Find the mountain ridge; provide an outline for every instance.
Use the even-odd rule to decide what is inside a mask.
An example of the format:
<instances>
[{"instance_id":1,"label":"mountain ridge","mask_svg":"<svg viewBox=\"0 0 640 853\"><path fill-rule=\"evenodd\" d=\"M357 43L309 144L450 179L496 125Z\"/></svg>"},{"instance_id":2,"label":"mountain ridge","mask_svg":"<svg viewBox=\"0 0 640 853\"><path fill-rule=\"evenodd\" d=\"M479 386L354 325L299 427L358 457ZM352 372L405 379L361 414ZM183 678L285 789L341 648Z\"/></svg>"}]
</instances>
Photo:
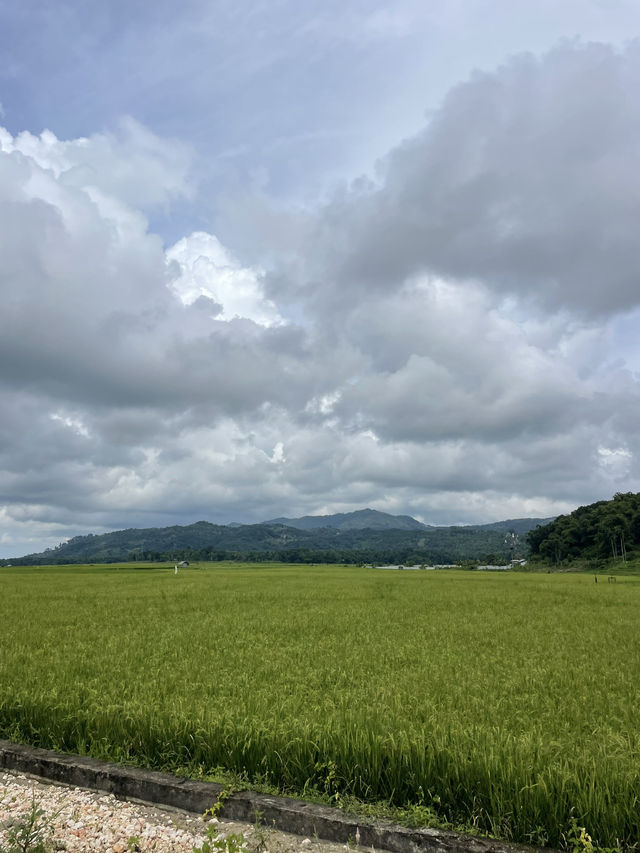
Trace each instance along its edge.
<instances>
[{"instance_id":1,"label":"mountain ridge","mask_svg":"<svg viewBox=\"0 0 640 853\"><path fill-rule=\"evenodd\" d=\"M185 559L202 560L247 560L289 562L347 562L445 563L472 559L506 559L513 554L514 538L505 536L505 532L522 533L537 527L541 519L514 520L482 526L429 527L408 516L395 517L369 509L349 514L336 514L335 524L366 520L378 522L378 527L343 527L327 525L327 516L316 516L322 525L313 529L302 529L276 521L254 524L220 525L204 521L183 526L177 525L160 528L131 528L100 534L77 536L51 549L17 558L0 560L0 565L39 565L73 563L97 563ZM390 524L412 524L411 528L386 526Z\"/></svg>"},{"instance_id":2,"label":"mountain ridge","mask_svg":"<svg viewBox=\"0 0 640 853\"><path fill-rule=\"evenodd\" d=\"M343 530L368 529L397 529L410 530L431 529L431 525L425 525L409 515L394 515L367 508L346 513L339 513L324 515L307 515L295 518L280 517L262 522L266 524L280 524L302 530L313 530L325 527L331 527Z\"/></svg>"}]
</instances>

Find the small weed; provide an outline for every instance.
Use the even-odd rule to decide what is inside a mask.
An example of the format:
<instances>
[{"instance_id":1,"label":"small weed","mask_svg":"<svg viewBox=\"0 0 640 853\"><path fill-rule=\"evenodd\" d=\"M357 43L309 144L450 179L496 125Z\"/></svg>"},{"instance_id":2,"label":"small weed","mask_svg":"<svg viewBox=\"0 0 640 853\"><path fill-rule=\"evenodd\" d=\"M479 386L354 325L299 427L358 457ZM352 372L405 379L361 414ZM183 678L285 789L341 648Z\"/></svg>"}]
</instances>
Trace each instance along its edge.
<instances>
[{"instance_id":1,"label":"small weed","mask_svg":"<svg viewBox=\"0 0 640 853\"><path fill-rule=\"evenodd\" d=\"M269 831L262 823L263 813L257 808L254 813L254 819L252 845L252 853L263 853L268 849Z\"/></svg>"},{"instance_id":2,"label":"small weed","mask_svg":"<svg viewBox=\"0 0 640 853\"><path fill-rule=\"evenodd\" d=\"M566 835L566 849L571 853L621 853L621 847L602 847L595 843L590 835L583 826L579 826L577 819L573 815L570 820L570 827Z\"/></svg>"},{"instance_id":3,"label":"small weed","mask_svg":"<svg viewBox=\"0 0 640 853\"><path fill-rule=\"evenodd\" d=\"M207 830L207 838L203 843L201 847L193 847L193 853L246 853L245 839L243 835L239 834L230 834L226 836L216 836L216 827L210 826Z\"/></svg>"},{"instance_id":4,"label":"small weed","mask_svg":"<svg viewBox=\"0 0 640 853\"><path fill-rule=\"evenodd\" d=\"M239 789L233 784L229 784L221 790L215 803L203 813L203 818L205 819L218 817L228 799Z\"/></svg>"},{"instance_id":5,"label":"small weed","mask_svg":"<svg viewBox=\"0 0 640 853\"><path fill-rule=\"evenodd\" d=\"M342 805L343 796L340 790L340 782L337 765L334 761L330 760L322 762L316 762L314 766L314 775L322 784L322 792L331 804L338 806Z\"/></svg>"},{"instance_id":6,"label":"small weed","mask_svg":"<svg viewBox=\"0 0 640 853\"><path fill-rule=\"evenodd\" d=\"M548 834L543 826L537 826L527 834L527 843L534 847L547 847L549 841Z\"/></svg>"},{"instance_id":7,"label":"small weed","mask_svg":"<svg viewBox=\"0 0 640 853\"><path fill-rule=\"evenodd\" d=\"M265 826L263 822L264 815L260 810L256 809L254 813L254 818L253 831L247 844L248 853L266 853L266 851L272 851L272 853L283 853L286 848L276 834L276 826L274 820L271 827Z\"/></svg>"},{"instance_id":8,"label":"small weed","mask_svg":"<svg viewBox=\"0 0 640 853\"><path fill-rule=\"evenodd\" d=\"M356 828L356 832L354 836L349 835L347 842L347 846L352 849L354 849L360 845L360 833L359 828Z\"/></svg>"},{"instance_id":9,"label":"small weed","mask_svg":"<svg viewBox=\"0 0 640 853\"><path fill-rule=\"evenodd\" d=\"M5 848L0 846L0 853L47 853L54 849L52 837L51 818L47 817L45 811L39 806L34 793L30 808L25 816L7 829L7 839L9 846Z\"/></svg>"}]
</instances>

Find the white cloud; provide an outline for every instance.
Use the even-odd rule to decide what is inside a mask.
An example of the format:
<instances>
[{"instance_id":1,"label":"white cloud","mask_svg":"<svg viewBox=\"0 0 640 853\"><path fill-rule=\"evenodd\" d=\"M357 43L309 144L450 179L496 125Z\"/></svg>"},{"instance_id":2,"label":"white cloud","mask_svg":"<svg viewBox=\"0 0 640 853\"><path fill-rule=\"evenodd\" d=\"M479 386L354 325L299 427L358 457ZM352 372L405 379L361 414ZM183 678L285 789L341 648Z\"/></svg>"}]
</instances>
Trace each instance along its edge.
<instances>
[{"instance_id":1,"label":"white cloud","mask_svg":"<svg viewBox=\"0 0 640 853\"><path fill-rule=\"evenodd\" d=\"M60 140L49 129L36 136L26 130L14 137L0 127L0 150L6 154L20 154L49 174L63 186L87 191L93 188L103 195L124 204L146 209L168 204L174 199L192 196L193 185L190 173L192 157L189 147L182 142L162 139L132 118L123 118L115 133L107 132L68 141Z\"/></svg>"},{"instance_id":2,"label":"white cloud","mask_svg":"<svg viewBox=\"0 0 640 853\"><path fill-rule=\"evenodd\" d=\"M480 281L498 297L513 297L530 310L564 310L580 318L606 316L631 310L640 304L637 276L640 250L635 233L640 185L636 166L640 109L635 93L640 85L640 42L631 42L620 51L607 44L561 44L540 58L526 53L512 58L493 72L475 72L468 80L452 88L421 132L402 142L380 163L378 182L357 181L318 211L315 225L302 239L295 276L320 308L342 310L345 300L361 301L376 293L397 293L409 277L425 273L459 281ZM279 289L287 294L286 281Z\"/></svg>"},{"instance_id":3,"label":"white cloud","mask_svg":"<svg viewBox=\"0 0 640 853\"><path fill-rule=\"evenodd\" d=\"M112 527L210 520L247 520L366 506L415 514L427 523L477 522L521 515L549 515L635 486L640 472L640 390L634 318L638 310L635 157L640 138L631 96L640 80L638 50L566 45L539 59L521 56L491 74L478 74L452 92L422 132L391 152L375 181L361 179L314 207L272 205L264 185L255 204L241 192L219 208L236 237L233 253L217 236L190 223L211 221L201 209L166 247L152 226L154 210L188 202L193 189L191 152L179 143L163 140L131 120L112 131L69 140L0 130L0 394L0 502L6 538L22 543ZM257 238L247 261L239 234L246 211Z\"/></svg>"},{"instance_id":4,"label":"white cloud","mask_svg":"<svg viewBox=\"0 0 640 853\"><path fill-rule=\"evenodd\" d=\"M273 449L271 460L274 464L282 463L286 461L283 442L279 441L281 442L277 442Z\"/></svg>"},{"instance_id":5,"label":"white cloud","mask_svg":"<svg viewBox=\"0 0 640 853\"><path fill-rule=\"evenodd\" d=\"M612 448L602 446L597 449L600 464L606 473L607 477L616 480L625 479L630 472L633 455L628 449L622 447Z\"/></svg>"},{"instance_id":6,"label":"white cloud","mask_svg":"<svg viewBox=\"0 0 640 853\"><path fill-rule=\"evenodd\" d=\"M81 419L57 413L52 413L50 416L51 420L58 422L82 436L87 437L89 436L89 432Z\"/></svg>"},{"instance_id":7,"label":"white cloud","mask_svg":"<svg viewBox=\"0 0 640 853\"><path fill-rule=\"evenodd\" d=\"M261 283L262 271L258 269L242 267L222 245L214 235L203 232L195 232L180 240L165 252L173 273L171 287L185 304L190 305L203 296L220 307L215 314L219 320L230 320L237 317L250 319L259 324L266 326L278 325L282 322L274 303L264 296Z\"/></svg>"}]
</instances>

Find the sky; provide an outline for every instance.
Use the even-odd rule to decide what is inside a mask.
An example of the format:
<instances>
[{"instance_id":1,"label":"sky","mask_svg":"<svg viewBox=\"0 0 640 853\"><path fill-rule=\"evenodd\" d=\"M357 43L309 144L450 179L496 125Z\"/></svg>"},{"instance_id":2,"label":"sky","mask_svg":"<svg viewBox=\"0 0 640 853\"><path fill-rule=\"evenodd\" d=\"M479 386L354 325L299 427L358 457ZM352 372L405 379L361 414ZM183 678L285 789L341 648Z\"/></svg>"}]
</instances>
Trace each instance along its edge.
<instances>
[{"instance_id":1,"label":"sky","mask_svg":"<svg viewBox=\"0 0 640 853\"><path fill-rule=\"evenodd\" d=\"M373 508L435 524L479 523L519 517L548 517L640 486L640 5L634 0L267 0L155 0L59 0L54 4L0 0L0 558L36 552L83 533L206 521L225 523Z\"/></svg>"}]
</instances>

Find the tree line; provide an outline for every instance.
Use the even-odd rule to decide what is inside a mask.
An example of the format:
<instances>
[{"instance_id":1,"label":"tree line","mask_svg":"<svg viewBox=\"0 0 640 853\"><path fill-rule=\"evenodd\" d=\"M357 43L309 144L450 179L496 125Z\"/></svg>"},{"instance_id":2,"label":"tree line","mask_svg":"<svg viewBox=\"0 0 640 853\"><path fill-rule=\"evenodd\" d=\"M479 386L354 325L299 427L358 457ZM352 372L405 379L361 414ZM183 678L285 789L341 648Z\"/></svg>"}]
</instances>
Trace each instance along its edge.
<instances>
[{"instance_id":1,"label":"tree line","mask_svg":"<svg viewBox=\"0 0 640 853\"><path fill-rule=\"evenodd\" d=\"M605 559L610 558L625 562L631 555L640 553L640 493L617 493L612 500L598 502L580 507L568 515L561 515L552 522L534 529L527 534L531 555L555 564L581 559Z\"/></svg>"}]
</instances>

